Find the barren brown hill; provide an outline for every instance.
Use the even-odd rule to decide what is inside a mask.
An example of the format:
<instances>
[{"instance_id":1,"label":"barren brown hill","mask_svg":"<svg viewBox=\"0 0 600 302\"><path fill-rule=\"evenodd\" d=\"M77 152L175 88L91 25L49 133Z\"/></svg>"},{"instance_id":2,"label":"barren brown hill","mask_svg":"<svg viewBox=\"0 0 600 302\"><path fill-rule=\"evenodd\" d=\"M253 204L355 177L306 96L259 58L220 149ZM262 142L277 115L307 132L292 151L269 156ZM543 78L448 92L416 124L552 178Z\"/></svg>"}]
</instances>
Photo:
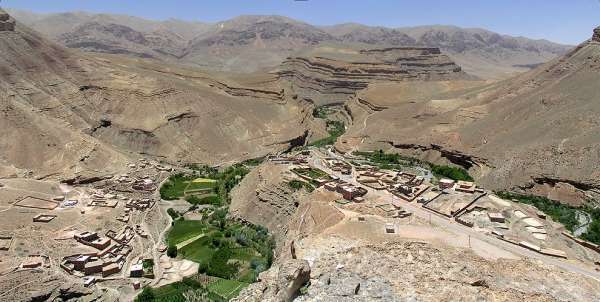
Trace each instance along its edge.
<instances>
[{"instance_id":1,"label":"barren brown hill","mask_svg":"<svg viewBox=\"0 0 600 302\"><path fill-rule=\"evenodd\" d=\"M596 35L593 40L583 43L564 56L519 77L493 85L464 92L449 92L450 86L423 95L399 85L374 85L359 95L350 105L355 121L349 132L339 145L340 149L351 150L355 144L365 148L391 148L432 160L444 159L469 169L475 174L480 182L491 189L521 189L550 196L555 199L577 202L587 199L586 194L595 195L600 186L598 153L600 149L600 139L597 119L600 109L597 102L599 95L600 49L600 40Z\"/></svg>"},{"instance_id":2,"label":"barren brown hill","mask_svg":"<svg viewBox=\"0 0 600 302\"><path fill-rule=\"evenodd\" d=\"M306 108L286 99L272 76L255 76L252 80L228 75L208 75L195 70L159 65L151 61L136 60L115 56L89 56L65 49L46 40L17 22L16 29L3 26L0 32L0 87L1 108L0 131L3 139L0 145L1 175L28 174L38 177L56 174L65 179L83 171L108 172L116 170L133 157L144 154L171 161L219 163L259 156L272 151L285 149L296 144L302 144L306 133L302 122Z\"/></svg>"}]
</instances>

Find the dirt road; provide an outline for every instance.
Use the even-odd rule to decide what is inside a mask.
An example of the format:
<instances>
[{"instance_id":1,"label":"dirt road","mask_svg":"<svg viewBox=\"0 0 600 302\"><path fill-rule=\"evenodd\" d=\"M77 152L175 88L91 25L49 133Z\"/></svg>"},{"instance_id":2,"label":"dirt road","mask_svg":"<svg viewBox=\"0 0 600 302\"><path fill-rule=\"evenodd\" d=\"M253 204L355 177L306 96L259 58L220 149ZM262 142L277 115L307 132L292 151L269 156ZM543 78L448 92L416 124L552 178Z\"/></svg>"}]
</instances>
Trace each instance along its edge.
<instances>
[{"instance_id":1,"label":"dirt road","mask_svg":"<svg viewBox=\"0 0 600 302\"><path fill-rule=\"evenodd\" d=\"M489 244L506 251L522 257L539 260L546 264L553 265L567 271L576 273L599 280L600 282L600 273L592 268L578 264L543 255L527 249L501 240L475 231L465 226L426 210L419 205L407 202L402 203L403 209L422 219L430 220L432 224L439 226L448 231L462 238L467 237L470 242L473 246ZM320 169L338 177L356 186L362 187L368 190L368 194L373 195L387 199L391 201L396 197L387 191L378 191L364 186L357 182L355 178L356 174L354 170L351 175L342 175L341 173L330 170L324 163L324 159L325 155L318 152L312 152L318 156L310 160L311 164ZM329 151L327 156L345 160L342 156Z\"/></svg>"}]
</instances>

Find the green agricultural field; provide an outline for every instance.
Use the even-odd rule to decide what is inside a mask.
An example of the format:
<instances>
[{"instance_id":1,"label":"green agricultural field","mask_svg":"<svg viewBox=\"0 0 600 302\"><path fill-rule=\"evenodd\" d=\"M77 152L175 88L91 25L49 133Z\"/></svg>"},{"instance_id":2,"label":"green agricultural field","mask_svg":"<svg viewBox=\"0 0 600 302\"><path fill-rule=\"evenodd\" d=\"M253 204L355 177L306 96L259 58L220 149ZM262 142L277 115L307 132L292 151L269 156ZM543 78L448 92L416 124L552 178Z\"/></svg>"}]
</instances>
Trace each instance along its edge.
<instances>
[{"instance_id":1,"label":"green agricultural field","mask_svg":"<svg viewBox=\"0 0 600 302\"><path fill-rule=\"evenodd\" d=\"M185 196L185 200L191 204L196 205L206 205L208 204L217 205L217 206L221 204L221 199L219 195L212 193L208 193L210 194L191 195Z\"/></svg>"},{"instance_id":2,"label":"green agricultural field","mask_svg":"<svg viewBox=\"0 0 600 302\"><path fill-rule=\"evenodd\" d=\"M161 186L160 191L161 198L167 200L174 200L183 197L186 189L189 184L189 182L194 178L186 176L181 174L177 174L172 176Z\"/></svg>"},{"instance_id":3,"label":"green agricultural field","mask_svg":"<svg viewBox=\"0 0 600 302\"><path fill-rule=\"evenodd\" d=\"M213 282L206 287L211 291L228 300L229 300L237 296L242 289L249 285L247 283L239 282L239 281L223 279L219 279L218 281Z\"/></svg>"},{"instance_id":4,"label":"green agricultural field","mask_svg":"<svg viewBox=\"0 0 600 302\"><path fill-rule=\"evenodd\" d=\"M287 183L287 184L289 187L295 191L297 191L301 189L301 188L305 188L308 192L311 192L315 190L314 186L304 181L296 180L292 180Z\"/></svg>"},{"instance_id":5,"label":"green agricultural field","mask_svg":"<svg viewBox=\"0 0 600 302\"><path fill-rule=\"evenodd\" d=\"M202 264L208 264L210 260L215 252L215 249L211 246L211 242L212 238L207 236L199 239L189 244L182 248L179 252L180 255L189 260Z\"/></svg>"},{"instance_id":6,"label":"green agricultural field","mask_svg":"<svg viewBox=\"0 0 600 302\"><path fill-rule=\"evenodd\" d=\"M200 190L209 190L215 188L217 185L217 180L204 178L198 178L187 182L189 183L185 190L186 192Z\"/></svg>"},{"instance_id":7,"label":"green agricultural field","mask_svg":"<svg viewBox=\"0 0 600 302\"><path fill-rule=\"evenodd\" d=\"M205 233L211 230L211 226L201 222L202 221L186 220L177 220L169 231L167 235L167 240L169 245L177 245L177 244L204 233Z\"/></svg>"},{"instance_id":8,"label":"green agricultural field","mask_svg":"<svg viewBox=\"0 0 600 302\"><path fill-rule=\"evenodd\" d=\"M228 205L230 201L230 192L250 170L245 166L260 162L254 160L244 164L238 164L221 171L205 166L192 166L195 175L191 177L180 174L171 177L160 190L162 199L176 199L184 197L191 204L211 204L215 206L203 213L203 220L183 220L175 210L169 208L169 214L175 220L167 235L168 248L180 247L172 257L182 257L200 264L199 273L215 278L220 278L219 282L210 284L207 293L211 301L226 301L234 297L251 282L255 281L258 274L270 267L273 258L274 240L265 227L242 224L228 218ZM174 302L184 301L182 294L189 289L196 289L198 284L187 280L156 289L145 290L145 294L139 294L137 301L149 301ZM316 169L305 171L315 177L328 176L324 172Z\"/></svg>"}]
</instances>

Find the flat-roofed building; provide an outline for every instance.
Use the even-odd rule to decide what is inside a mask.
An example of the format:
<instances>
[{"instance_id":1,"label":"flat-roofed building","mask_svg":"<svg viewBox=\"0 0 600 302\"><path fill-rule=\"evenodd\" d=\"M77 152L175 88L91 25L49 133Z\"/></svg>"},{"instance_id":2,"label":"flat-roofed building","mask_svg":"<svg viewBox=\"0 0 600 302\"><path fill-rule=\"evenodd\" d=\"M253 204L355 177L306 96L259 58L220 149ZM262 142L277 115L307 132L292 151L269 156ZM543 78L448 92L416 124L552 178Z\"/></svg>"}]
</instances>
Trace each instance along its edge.
<instances>
[{"instance_id":1,"label":"flat-roofed building","mask_svg":"<svg viewBox=\"0 0 600 302\"><path fill-rule=\"evenodd\" d=\"M130 277L142 277L143 275L143 267L142 263L139 263L131 265L130 270Z\"/></svg>"},{"instance_id":2,"label":"flat-roofed building","mask_svg":"<svg viewBox=\"0 0 600 302\"><path fill-rule=\"evenodd\" d=\"M505 222L505 218L502 213L496 212L488 212L488 216L490 220L490 221L495 222L503 223Z\"/></svg>"},{"instance_id":3,"label":"flat-roofed building","mask_svg":"<svg viewBox=\"0 0 600 302\"><path fill-rule=\"evenodd\" d=\"M474 182L464 181L458 181L454 187L455 190L458 191L469 193L474 193L476 189L476 184L475 186Z\"/></svg>"},{"instance_id":4,"label":"flat-roofed building","mask_svg":"<svg viewBox=\"0 0 600 302\"><path fill-rule=\"evenodd\" d=\"M99 260L94 260L96 261L89 262L85 264L84 271L85 275L91 275L96 274L102 272L103 267L104 265L103 261Z\"/></svg>"},{"instance_id":5,"label":"flat-roofed building","mask_svg":"<svg viewBox=\"0 0 600 302\"><path fill-rule=\"evenodd\" d=\"M440 178L439 185L440 189L449 189L453 187L455 183L455 181L451 179L443 178L441 180Z\"/></svg>"},{"instance_id":6,"label":"flat-roofed building","mask_svg":"<svg viewBox=\"0 0 600 302\"><path fill-rule=\"evenodd\" d=\"M118 263L112 263L107 265L102 268L102 276L105 277L115 274L120 272L120 267Z\"/></svg>"}]
</instances>

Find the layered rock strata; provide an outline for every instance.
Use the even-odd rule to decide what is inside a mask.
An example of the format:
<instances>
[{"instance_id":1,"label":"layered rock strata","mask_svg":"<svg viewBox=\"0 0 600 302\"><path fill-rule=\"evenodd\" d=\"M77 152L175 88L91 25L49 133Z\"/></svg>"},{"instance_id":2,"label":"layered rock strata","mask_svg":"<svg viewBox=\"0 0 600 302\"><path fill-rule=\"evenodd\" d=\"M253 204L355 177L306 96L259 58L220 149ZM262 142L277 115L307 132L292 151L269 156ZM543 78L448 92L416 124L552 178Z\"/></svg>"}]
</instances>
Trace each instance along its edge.
<instances>
[{"instance_id":1,"label":"layered rock strata","mask_svg":"<svg viewBox=\"0 0 600 302\"><path fill-rule=\"evenodd\" d=\"M282 64L278 74L280 78L290 82L294 90L302 95L312 99L317 103L330 103L343 101L349 96L360 90L365 89L369 83L379 81L446 80L468 78L467 74L447 56L442 54L438 48L424 48L408 47L406 48L393 48L362 50L353 54L350 58L339 59L333 56L291 57L285 60Z\"/></svg>"}]
</instances>

